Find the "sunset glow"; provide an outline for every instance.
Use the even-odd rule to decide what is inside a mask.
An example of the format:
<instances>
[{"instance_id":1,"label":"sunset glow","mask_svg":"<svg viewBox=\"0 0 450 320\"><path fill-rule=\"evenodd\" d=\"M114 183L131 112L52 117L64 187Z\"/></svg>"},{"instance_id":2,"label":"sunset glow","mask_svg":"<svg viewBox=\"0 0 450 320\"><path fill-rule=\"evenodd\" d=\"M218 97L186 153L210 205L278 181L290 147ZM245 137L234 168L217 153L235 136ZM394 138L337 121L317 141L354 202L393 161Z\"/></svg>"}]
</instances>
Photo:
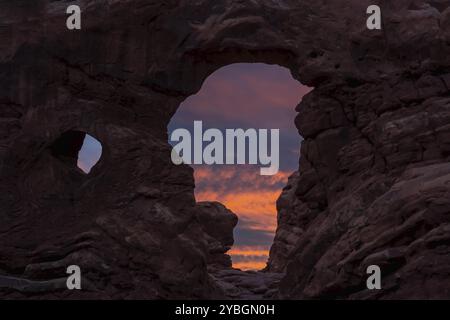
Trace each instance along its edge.
<instances>
[{"instance_id":1,"label":"sunset glow","mask_svg":"<svg viewBox=\"0 0 450 320\"><path fill-rule=\"evenodd\" d=\"M239 217L254 221L253 225L249 226L250 229L254 229L265 230L271 232L275 232L276 228L276 203L281 191L278 185L285 185L290 174L286 172L281 172L276 175L267 177L247 172L234 166L223 169L219 175L215 175L213 170L206 168L202 168L195 170L194 174L196 181L215 179L219 179L227 185L227 180L240 176L240 187L220 190L203 190L203 188L196 192L196 201L217 201L222 203L228 208L234 212L239 213Z\"/></svg>"},{"instance_id":2,"label":"sunset glow","mask_svg":"<svg viewBox=\"0 0 450 320\"><path fill-rule=\"evenodd\" d=\"M198 166L194 172L195 179L198 184L196 191L196 201L218 201L234 212L238 214L240 221L245 222L245 229L255 234L263 233L271 240L259 245L239 245L239 241L235 241L235 245L229 253L232 257L234 267L245 270L258 270L265 267L269 253L270 247L276 228L277 221L276 202L280 194L282 187L286 184L289 174L286 172L280 172L276 175L272 176L261 176L256 173L256 169L246 166L229 166L221 168L220 171L207 166ZM222 187L207 185L212 181L221 181ZM235 239L240 236L235 233Z\"/></svg>"},{"instance_id":3,"label":"sunset glow","mask_svg":"<svg viewBox=\"0 0 450 320\"><path fill-rule=\"evenodd\" d=\"M238 261L233 262L233 267L238 269L247 270L260 270L265 267L267 262L267 258L269 254L269 250L265 249L260 249L252 247L241 247L237 246L232 248L228 253Z\"/></svg>"}]
</instances>

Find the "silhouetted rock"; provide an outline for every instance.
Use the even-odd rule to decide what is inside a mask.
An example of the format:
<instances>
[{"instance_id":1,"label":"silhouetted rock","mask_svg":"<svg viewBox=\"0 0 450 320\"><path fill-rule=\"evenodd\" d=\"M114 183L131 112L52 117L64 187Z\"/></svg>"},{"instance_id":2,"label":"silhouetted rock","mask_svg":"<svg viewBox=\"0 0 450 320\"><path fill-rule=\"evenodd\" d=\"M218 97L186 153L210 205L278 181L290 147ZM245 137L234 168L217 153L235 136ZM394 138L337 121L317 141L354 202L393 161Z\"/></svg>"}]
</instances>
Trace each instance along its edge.
<instances>
[{"instance_id":1,"label":"silhouetted rock","mask_svg":"<svg viewBox=\"0 0 450 320\"><path fill-rule=\"evenodd\" d=\"M182 101L199 90L206 77L224 65L239 62L258 62L285 65L300 82L316 88L298 105L296 124L304 140L298 172L278 202L280 223L268 269L287 271L279 287L280 298L450 298L450 251L449 247L450 203L450 45L450 12L448 1L416 0L385 1L382 5L383 30L366 29L368 0L297 1L167 0L82 0L82 31L66 30L66 1L0 1L0 296L4 298L210 298L231 297L222 286L235 284L208 274L208 262L211 252L211 239L229 233L229 226L207 239L204 232L212 226L199 221L205 210L195 204L192 168L172 165L167 136L167 125ZM85 132L102 142L103 154L88 176L76 167L72 157ZM83 291L60 289L60 280L71 263L81 266ZM365 288L367 264L378 263L383 271L382 290L368 292ZM61 155L60 140L73 142L68 153ZM264 290L251 286L258 297ZM79 132L76 139L67 132ZM265 280L258 276L253 283Z\"/></svg>"},{"instance_id":2,"label":"silhouetted rock","mask_svg":"<svg viewBox=\"0 0 450 320\"><path fill-rule=\"evenodd\" d=\"M207 263L218 267L231 268L232 264L231 257L225 253L230 249L234 242L233 233L233 229L237 224L238 218L234 213L218 202L201 202L197 204L197 218L204 232L204 236L202 236L207 242L208 255L207 256Z\"/></svg>"},{"instance_id":3,"label":"silhouetted rock","mask_svg":"<svg viewBox=\"0 0 450 320\"><path fill-rule=\"evenodd\" d=\"M266 270L274 272L284 272L286 268L290 254L293 250L300 237L304 231L300 222L304 219L312 218L312 216L305 206L301 206L302 203L297 199L296 190L300 183L304 183L303 181L299 181L299 175L297 171L289 177L287 186L284 189L277 202L278 219L277 224L277 230L274 241L270 251L270 256Z\"/></svg>"}]
</instances>

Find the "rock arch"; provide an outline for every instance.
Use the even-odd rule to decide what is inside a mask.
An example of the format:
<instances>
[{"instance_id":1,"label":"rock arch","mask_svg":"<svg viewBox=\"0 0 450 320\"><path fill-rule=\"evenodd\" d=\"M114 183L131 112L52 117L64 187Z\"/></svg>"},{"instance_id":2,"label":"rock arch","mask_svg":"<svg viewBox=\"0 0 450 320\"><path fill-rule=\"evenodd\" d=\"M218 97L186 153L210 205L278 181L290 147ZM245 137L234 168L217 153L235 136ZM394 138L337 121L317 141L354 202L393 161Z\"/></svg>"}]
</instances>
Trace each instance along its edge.
<instances>
[{"instance_id":1,"label":"rock arch","mask_svg":"<svg viewBox=\"0 0 450 320\"><path fill-rule=\"evenodd\" d=\"M316 88L299 106L297 124L306 142L302 149L299 178L280 200L280 229L297 236L287 260L276 265L277 254L273 254L272 267L288 271L280 287L281 298L382 298L449 297L448 270L449 187L448 142L450 9L432 0L383 2L383 31L365 30L365 10L372 1L247 1L152 1L136 0L108 2L99 0L81 0L83 27L79 32L65 29L64 3L41 0L32 3L2 2L0 16L4 22L0 36L0 114L2 118L0 184L0 294L9 298L24 294L11 286L4 276L26 279L44 279L51 289L43 292L32 284L29 289L42 297L123 298L214 298L222 295L206 272L205 244L199 236L191 169L171 166L166 126L182 99L199 90L203 79L221 66L237 62L277 63L289 68L300 82ZM104 161L97 173L78 181L47 157L46 143L73 127L95 134L104 144ZM68 293L56 290L51 281L59 277L66 264L79 264L87 281L89 290ZM374 295L362 287L365 264L378 263L390 270L384 281L386 289ZM44 161L50 169L46 175L40 170Z\"/></svg>"}]
</instances>

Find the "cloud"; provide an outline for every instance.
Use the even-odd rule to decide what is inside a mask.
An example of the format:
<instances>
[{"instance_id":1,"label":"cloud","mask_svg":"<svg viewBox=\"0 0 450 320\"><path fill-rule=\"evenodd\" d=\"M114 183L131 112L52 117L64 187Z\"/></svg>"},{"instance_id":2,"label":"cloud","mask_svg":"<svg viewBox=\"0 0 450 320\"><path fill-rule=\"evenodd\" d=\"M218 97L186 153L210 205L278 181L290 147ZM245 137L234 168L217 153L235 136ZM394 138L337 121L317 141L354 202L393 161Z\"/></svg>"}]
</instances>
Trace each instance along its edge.
<instances>
[{"instance_id":1,"label":"cloud","mask_svg":"<svg viewBox=\"0 0 450 320\"><path fill-rule=\"evenodd\" d=\"M232 257L233 266L238 269L251 270L260 270L266 266L269 253L269 251L265 249L258 249L254 247L238 247L234 248L229 252Z\"/></svg>"},{"instance_id":2,"label":"cloud","mask_svg":"<svg viewBox=\"0 0 450 320\"><path fill-rule=\"evenodd\" d=\"M270 247L273 242L277 221L276 202L281 192L282 187L285 186L290 173L286 172L281 172L273 176L260 176L255 168L248 166L226 166L219 168L204 166L195 166L196 194L197 201L218 201L222 203L239 216L239 222L234 231L235 244L230 253L235 268L247 270L254 270L264 268L269 254Z\"/></svg>"},{"instance_id":3,"label":"cloud","mask_svg":"<svg viewBox=\"0 0 450 320\"><path fill-rule=\"evenodd\" d=\"M248 166L225 166L220 169L204 166L196 166L194 173L196 184L196 197L197 201L217 201L222 203L239 216L240 221L245 221L245 228L250 229L274 232L276 228L276 201L280 194L282 189L286 184L290 173L286 172L280 172L276 175L272 176L261 176L255 168Z\"/></svg>"},{"instance_id":4,"label":"cloud","mask_svg":"<svg viewBox=\"0 0 450 320\"><path fill-rule=\"evenodd\" d=\"M251 270L256 271L261 270L265 268L267 264L266 261L251 260L249 261L241 261L235 262L233 258L232 257L233 263L233 267L237 269L246 270Z\"/></svg>"},{"instance_id":5,"label":"cloud","mask_svg":"<svg viewBox=\"0 0 450 320\"><path fill-rule=\"evenodd\" d=\"M268 230L264 228L259 227L259 225L251 222L250 220L247 224L245 219L241 219L238 224L234 231L235 237L235 241L236 247L240 248L245 247L247 251L251 248L259 250L263 250L267 251L271 245L274 238L274 234L273 230Z\"/></svg>"},{"instance_id":6,"label":"cloud","mask_svg":"<svg viewBox=\"0 0 450 320\"><path fill-rule=\"evenodd\" d=\"M291 115L303 96L311 90L293 79L288 69L281 67L262 64L235 64L223 68L217 71L206 80L200 92L186 99L180 108L180 112L186 111L192 116L202 119L206 114L210 122L217 123L227 122L241 125L245 124L270 128L279 128L288 125L294 129L294 119Z\"/></svg>"},{"instance_id":7,"label":"cloud","mask_svg":"<svg viewBox=\"0 0 450 320\"><path fill-rule=\"evenodd\" d=\"M252 190L261 191L262 189L267 190L279 190L286 184L287 180L291 173L284 171L279 171L276 175L268 176L261 176L259 172L259 167L250 165L209 166L205 165L201 166L194 165L196 182L196 187L202 191L214 192L219 194L231 189L235 191L247 191Z\"/></svg>"}]
</instances>

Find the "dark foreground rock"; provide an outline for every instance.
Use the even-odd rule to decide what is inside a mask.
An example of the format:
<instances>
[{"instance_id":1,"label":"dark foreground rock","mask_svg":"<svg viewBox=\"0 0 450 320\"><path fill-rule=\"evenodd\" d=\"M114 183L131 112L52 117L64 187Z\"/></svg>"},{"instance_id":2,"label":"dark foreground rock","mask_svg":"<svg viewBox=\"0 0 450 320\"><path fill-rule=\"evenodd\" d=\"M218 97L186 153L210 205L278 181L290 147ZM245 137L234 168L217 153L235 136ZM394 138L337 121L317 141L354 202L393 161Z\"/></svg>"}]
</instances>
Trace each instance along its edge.
<instances>
[{"instance_id":1,"label":"dark foreground rock","mask_svg":"<svg viewBox=\"0 0 450 320\"><path fill-rule=\"evenodd\" d=\"M238 62L263 62L288 67L295 78L315 89L298 105L296 124L304 139L298 173L279 202L280 223L268 270L286 272L278 290L281 298L450 298L449 228L450 222L450 11L448 1L426 0L382 1L383 30L366 29L368 0L297 1L167 0L82 0L82 31L66 30L66 2L45 0L0 2L0 186L0 297L5 298L149 298L221 298L228 274L217 276L207 273L212 243L207 241L195 201L193 174L189 167L172 165L166 127L182 100L198 91L206 77L222 66ZM102 143L104 154L88 176L78 169L74 157L81 140L80 132L90 134ZM80 292L58 287L68 265L80 265L85 286ZM365 290L366 265L378 263L383 270L383 289L374 293Z\"/></svg>"},{"instance_id":2,"label":"dark foreground rock","mask_svg":"<svg viewBox=\"0 0 450 320\"><path fill-rule=\"evenodd\" d=\"M278 289L280 281L283 278L284 274L280 273L275 273L256 271L244 271L230 268L228 269L213 269L215 268L209 270L212 277L224 293L227 299L240 300L255 300L278 299Z\"/></svg>"},{"instance_id":3,"label":"dark foreground rock","mask_svg":"<svg viewBox=\"0 0 450 320\"><path fill-rule=\"evenodd\" d=\"M238 222L238 218L234 213L218 202L201 202L197 204L197 219L201 226L204 233L201 237L206 241L207 251L207 261L208 265L220 268L231 268L232 264L231 257L226 254L231 248L234 242L233 231Z\"/></svg>"}]
</instances>

